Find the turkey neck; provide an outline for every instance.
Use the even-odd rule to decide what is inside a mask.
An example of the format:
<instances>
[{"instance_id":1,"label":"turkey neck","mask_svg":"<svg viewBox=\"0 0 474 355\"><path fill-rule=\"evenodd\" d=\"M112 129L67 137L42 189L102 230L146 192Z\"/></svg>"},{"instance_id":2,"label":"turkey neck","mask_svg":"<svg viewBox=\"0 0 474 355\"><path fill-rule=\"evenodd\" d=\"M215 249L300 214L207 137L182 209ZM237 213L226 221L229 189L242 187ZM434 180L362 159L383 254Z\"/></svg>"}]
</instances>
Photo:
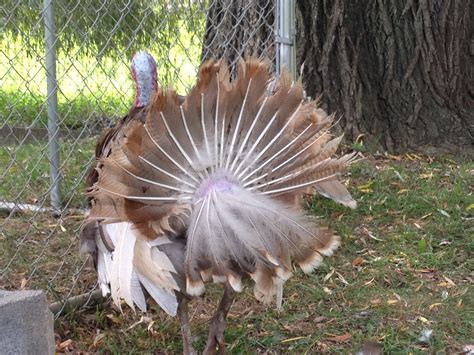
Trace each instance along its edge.
<instances>
[{"instance_id":1,"label":"turkey neck","mask_svg":"<svg viewBox=\"0 0 474 355\"><path fill-rule=\"evenodd\" d=\"M131 67L133 79L136 87L136 93L134 103L134 107L139 108L147 105L150 100L152 93L157 90L157 70L155 61L147 52L138 52L133 58Z\"/></svg>"}]
</instances>

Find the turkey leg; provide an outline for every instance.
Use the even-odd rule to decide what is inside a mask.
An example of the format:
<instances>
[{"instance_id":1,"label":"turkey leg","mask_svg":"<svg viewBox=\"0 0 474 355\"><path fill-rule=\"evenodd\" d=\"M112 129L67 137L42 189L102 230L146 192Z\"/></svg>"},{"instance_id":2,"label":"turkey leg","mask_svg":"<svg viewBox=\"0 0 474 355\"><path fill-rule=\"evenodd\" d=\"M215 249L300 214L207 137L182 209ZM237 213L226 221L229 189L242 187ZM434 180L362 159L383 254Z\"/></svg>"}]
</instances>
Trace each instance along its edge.
<instances>
[{"instance_id":1,"label":"turkey leg","mask_svg":"<svg viewBox=\"0 0 474 355\"><path fill-rule=\"evenodd\" d=\"M189 299L182 295L178 295L178 316L180 320L181 329L183 344L183 355L193 355L197 354L196 350L192 346L192 337L190 325L189 323L188 306Z\"/></svg>"},{"instance_id":2,"label":"turkey leg","mask_svg":"<svg viewBox=\"0 0 474 355\"><path fill-rule=\"evenodd\" d=\"M203 354L215 354L218 346L219 354L224 354L225 350L224 332L226 324L226 317L232 305L234 299L236 295L236 293L228 283L225 283L224 289L224 293L220 302L218 308L215 313L210 322L208 339Z\"/></svg>"}]
</instances>

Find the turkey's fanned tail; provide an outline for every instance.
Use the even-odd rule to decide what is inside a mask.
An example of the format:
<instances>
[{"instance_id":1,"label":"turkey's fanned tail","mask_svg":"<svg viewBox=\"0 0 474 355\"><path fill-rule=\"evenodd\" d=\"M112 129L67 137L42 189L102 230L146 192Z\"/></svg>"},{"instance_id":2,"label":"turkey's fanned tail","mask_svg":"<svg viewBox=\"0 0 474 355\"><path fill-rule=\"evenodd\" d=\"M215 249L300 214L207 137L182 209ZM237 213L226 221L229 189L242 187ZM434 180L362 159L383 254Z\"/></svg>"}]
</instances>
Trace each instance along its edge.
<instances>
[{"instance_id":1,"label":"turkey's fanned tail","mask_svg":"<svg viewBox=\"0 0 474 355\"><path fill-rule=\"evenodd\" d=\"M228 282L236 292L242 290L241 277L247 273L255 282L254 295L263 301L270 301L276 294L277 304L281 305L282 285L291 274L291 262L295 262L307 273L320 264L323 256L329 256L339 244L339 238L316 226L295 202L295 196L313 187L323 195L350 207L355 207L355 202L338 177L355 156L351 154L333 158L342 137L333 138L329 132L333 124L333 117L327 115L312 102L305 102L302 84L291 82L288 74L282 74L269 91L268 63L252 60L240 61L236 80L230 81L227 67L220 62L210 61L201 67L197 83L182 104L172 90L158 90L147 109L146 123L130 123L125 138L113 146L111 155L103 160L98 180L91 193L96 202L94 218L110 218L114 215L140 225L135 248L156 238L162 232L176 234L186 231L186 247L183 262L187 294L198 295L204 291L204 283L210 279ZM141 269L137 275L142 284L163 286L163 281ZM157 265L147 254L143 265ZM174 290L177 285L166 285L167 290ZM122 297L128 299L129 295L125 292Z\"/></svg>"}]
</instances>

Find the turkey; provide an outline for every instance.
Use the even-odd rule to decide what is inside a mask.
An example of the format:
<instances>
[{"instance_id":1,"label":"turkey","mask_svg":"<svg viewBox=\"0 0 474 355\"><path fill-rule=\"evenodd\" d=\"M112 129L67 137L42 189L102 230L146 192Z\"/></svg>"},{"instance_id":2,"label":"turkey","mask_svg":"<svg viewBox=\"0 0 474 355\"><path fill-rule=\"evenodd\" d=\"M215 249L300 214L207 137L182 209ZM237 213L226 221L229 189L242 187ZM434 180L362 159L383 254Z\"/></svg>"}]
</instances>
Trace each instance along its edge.
<instances>
[{"instance_id":1,"label":"turkey","mask_svg":"<svg viewBox=\"0 0 474 355\"><path fill-rule=\"evenodd\" d=\"M123 301L131 307L146 311L146 294L155 300L165 312L180 319L184 353L194 353L187 309L189 299L203 294L207 282L223 283L224 293L211 322L204 353L224 352L225 319L235 297L244 287L243 278L252 280L255 298L264 303L275 302L278 309L282 306L284 282L291 277L294 264L308 274L321 263L323 256L330 256L340 243L339 238L326 229L320 227L303 211L298 197L312 187L325 196L352 208L357 205L338 177L355 158L354 154L334 157L342 137L333 138L329 132L333 125L333 118L317 107L317 102L305 100L302 82L292 82L288 73L282 73L277 79L270 76L268 62L253 59L239 61L236 78L231 80L228 68L224 60L211 60L201 66L196 84L185 97L180 97L171 89L162 89L156 86L156 75L134 75L137 85L137 98L129 114L99 142L96 152L97 164L87 183L91 209L82 240L84 248L95 256L99 282L105 295L110 292L113 301L120 308ZM148 74L156 72L156 66L146 65ZM141 84L142 78L151 78L151 83L145 86ZM134 57L132 72L141 60ZM155 93L144 95L144 86Z\"/></svg>"}]
</instances>

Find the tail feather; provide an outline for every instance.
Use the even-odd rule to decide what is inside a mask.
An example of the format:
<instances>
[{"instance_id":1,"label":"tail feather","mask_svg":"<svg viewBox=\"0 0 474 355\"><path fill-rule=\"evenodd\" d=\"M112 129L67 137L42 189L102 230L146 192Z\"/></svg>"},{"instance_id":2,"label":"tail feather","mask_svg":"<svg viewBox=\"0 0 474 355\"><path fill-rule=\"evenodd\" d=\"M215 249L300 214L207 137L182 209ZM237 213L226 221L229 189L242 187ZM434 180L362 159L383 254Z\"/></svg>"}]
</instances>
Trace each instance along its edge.
<instances>
[{"instance_id":1,"label":"tail feather","mask_svg":"<svg viewBox=\"0 0 474 355\"><path fill-rule=\"evenodd\" d=\"M130 223L124 222L105 225L105 228L111 229L107 232L116 238L114 243L115 247L110 276L111 290L112 298L119 308L121 297L134 310L134 301L132 293L133 256L133 252L135 245L136 238L131 228Z\"/></svg>"},{"instance_id":2,"label":"tail feather","mask_svg":"<svg viewBox=\"0 0 474 355\"><path fill-rule=\"evenodd\" d=\"M340 182L336 179L328 179L330 180L323 181L315 185L316 190L322 195L346 206L353 209L357 207L357 203L352 197L346 187Z\"/></svg>"},{"instance_id":3,"label":"tail feather","mask_svg":"<svg viewBox=\"0 0 474 355\"><path fill-rule=\"evenodd\" d=\"M255 282L255 295L266 302L277 295L277 303L281 305L282 285L291 274L291 260L295 261L305 272L309 272L337 247L340 239L320 229L296 206L283 203L292 199L295 194L314 186L324 195L349 206L354 204L347 189L337 181L337 177L351 161L352 155L333 158L342 137L332 138L329 132L334 120L312 102L305 102L303 86L300 82L292 83L288 74L282 74L272 90L267 90L269 84L268 63L250 60L240 62L236 80L230 82L228 70L224 63L211 61L201 67L198 82L181 105L174 91L158 90L147 109L146 123L132 122L125 136L102 162L97 183L90 191L96 202L94 217L116 217L136 224L141 235L151 240L161 231L187 228L184 267L187 294L196 295L204 292L204 282L212 278L216 281L226 280L237 291L242 290L241 276L248 273ZM145 265L154 265L167 272L170 265L158 264L147 253L137 277L144 278L152 284L162 285L164 281L147 273ZM174 227L171 222L175 218L184 221L180 227ZM146 247L137 239L134 250ZM171 290L177 285L166 285Z\"/></svg>"}]
</instances>

